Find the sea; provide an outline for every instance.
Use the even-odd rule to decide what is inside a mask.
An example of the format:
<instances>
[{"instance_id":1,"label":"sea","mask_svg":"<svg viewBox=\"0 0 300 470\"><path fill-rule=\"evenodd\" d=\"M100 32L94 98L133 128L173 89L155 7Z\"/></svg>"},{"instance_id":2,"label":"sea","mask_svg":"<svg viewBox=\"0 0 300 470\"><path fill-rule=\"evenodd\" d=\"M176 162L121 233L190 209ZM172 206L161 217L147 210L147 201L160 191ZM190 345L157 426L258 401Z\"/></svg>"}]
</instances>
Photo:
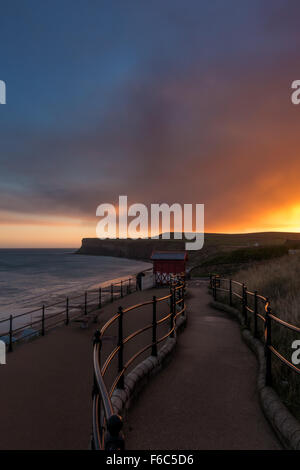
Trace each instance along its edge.
<instances>
[{"instance_id":1,"label":"sea","mask_svg":"<svg viewBox=\"0 0 300 470\"><path fill-rule=\"evenodd\" d=\"M0 249L0 320L10 315L14 316L40 306L44 303L48 304L60 299L64 295L83 292L88 289L103 286L110 281L117 282L152 266L149 263L127 259L102 256L80 255L75 254L76 249Z\"/></svg>"}]
</instances>

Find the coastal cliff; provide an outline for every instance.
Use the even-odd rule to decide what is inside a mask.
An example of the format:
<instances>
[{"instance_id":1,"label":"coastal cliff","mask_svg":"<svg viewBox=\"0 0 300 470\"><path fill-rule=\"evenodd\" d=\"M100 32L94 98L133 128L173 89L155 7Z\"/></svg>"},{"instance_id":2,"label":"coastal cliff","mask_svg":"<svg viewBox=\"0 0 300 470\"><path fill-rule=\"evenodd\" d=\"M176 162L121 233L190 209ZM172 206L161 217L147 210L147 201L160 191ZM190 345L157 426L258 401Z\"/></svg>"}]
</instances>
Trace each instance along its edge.
<instances>
[{"instance_id":1,"label":"coastal cliff","mask_svg":"<svg viewBox=\"0 0 300 470\"><path fill-rule=\"evenodd\" d=\"M76 253L78 254L89 255L108 256L121 257L132 259L149 260L150 257L153 250L185 250L185 243L183 240L141 239L136 240L126 239L111 239L101 240L97 238L83 238L81 247Z\"/></svg>"}]
</instances>

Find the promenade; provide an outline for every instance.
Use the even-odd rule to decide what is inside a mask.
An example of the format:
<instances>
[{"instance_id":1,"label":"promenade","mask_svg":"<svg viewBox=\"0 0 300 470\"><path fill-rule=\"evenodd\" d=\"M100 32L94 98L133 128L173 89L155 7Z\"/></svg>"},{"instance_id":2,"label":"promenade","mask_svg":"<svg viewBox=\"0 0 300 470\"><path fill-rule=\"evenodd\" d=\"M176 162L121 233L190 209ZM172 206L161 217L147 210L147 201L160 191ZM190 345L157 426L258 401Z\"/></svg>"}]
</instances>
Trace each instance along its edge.
<instances>
[{"instance_id":1,"label":"promenade","mask_svg":"<svg viewBox=\"0 0 300 470\"><path fill-rule=\"evenodd\" d=\"M192 281L188 287L188 323L184 332L179 335L175 354L169 365L160 373L152 379L129 411L125 427L126 449L280 449L280 445L261 411L256 391L257 362L255 358L241 339L238 325L225 315L209 307L210 297L207 291L207 283ZM7 365L0 367L1 380L0 397L0 449L88 449L91 431L92 407L91 395L93 380L92 357L92 334L116 312L119 305L126 306L151 299L153 295L161 295L162 291L152 290L132 294L104 307L100 316L98 325L93 324L87 329L81 329L77 323L48 332L45 337L17 346L14 352L7 355ZM150 306L130 313L124 320L125 334L150 322L152 313ZM103 343L104 352L116 344L116 331L112 330ZM128 344L127 355L132 354L133 349L145 345L145 338L136 337L136 343ZM110 381L109 373L105 380Z\"/></svg>"},{"instance_id":2,"label":"promenade","mask_svg":"<svg viewBox=\"0 0 300 470\"><path fill-rule=\"evenodd\" d=\"M117 310L119 305L128 306L149 299L160 291L154 289L134 293L105 306L101 311L98 324L93 324L87 329L81 329L78 323L72 323L68 326L61 326L47 333L44 337L16 346L14 352L7 354L7 364L0 367L0 449L89 449L92 426L92 389L93 381L92 342L94 331L102 326ZM149 321L153 312L149 309L144 311L133 312L126 319L126 331L141 323ZM116 332L111 329L109 338L103 345L103 349L111 348L111 342L116 342ZM129 348L141 347L138 342L145 338L136 338Z\"/></svg>"},{"instance_id":3,"label":"promenade","mask_svg":"<svg viewBox=\"0 0 300 470\"><path fill-rule=\"evenodd\" d=\"M220 449L267 449L280 449L281 446L261 411L256 390L257 368L256 358L242 341L238 324L224 314L209 307L210 297L207 291L207 283L193 281L189 283L188 322L185 332L179 336L175 356L167 368L154 378L144 390L136 403L130 410L126 426L126 449L205 449L209 450Z\"/></svg>"}]
</instances>

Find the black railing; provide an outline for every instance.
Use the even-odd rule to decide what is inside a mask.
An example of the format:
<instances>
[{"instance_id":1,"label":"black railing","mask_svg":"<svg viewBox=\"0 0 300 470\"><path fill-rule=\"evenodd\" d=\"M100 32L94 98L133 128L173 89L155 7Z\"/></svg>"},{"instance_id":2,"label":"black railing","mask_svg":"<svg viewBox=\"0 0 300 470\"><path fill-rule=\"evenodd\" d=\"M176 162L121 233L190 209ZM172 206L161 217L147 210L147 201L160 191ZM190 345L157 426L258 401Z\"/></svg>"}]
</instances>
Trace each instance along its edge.
<instances>
[{"instance_id":1,"label":"black railing","mask_svg":"<svg viewBox=\"0 0 300 470\"><path fill-rule=\"evenodd\" d=\"M93 419L92 448L96 450L124 450L124 438L121 432L122 426L122 418L114 413L111 401L112 394L116 388L123 389L125 385L124 380L126 372L138 358L148 350L151 350L151 356L158 356L158 345L169 337L173 337L176 329L176 320L179 315L183 315L186 309L185 302L185 281L183 276L171 282L169 294L159 298L155 296L150 300L132 306L127 308L119 307L118 311L100 330L95 333L93 354L94 372L93 407ZM127 314L145 306L152 306L151 322L132 332L124 338L124 332L126 325L125 319ZM117 346L109 352L106 358L101 365L101 351L106 332L113 324L117 324ZM124 352L128 343L135 338L148 330L152 331L151 342L142 347L124 360ZM116 374L112 376L110 389L106 385L104 379L115 357L117 361L117 367ZM157 310L159 305L163 305L168 301L168 311L161 314L159 319ZM168 323L167 330L161 337L157 338L157 328Z\"/></svg>"},{"instance_id":2,"label":"black railing","mask_svg":"<svg viewBox=\"0 0 300 470\"><path fill-rule=\"evenodd\" d=\"M0 320L0 339L6 343L9 352L13 352L13 345L18 342L27 339L31 337L44 336L45 332L61 324L69 325L71 321L75 321L85 317L98 310L105 304L116 300L138 290L136 275L132 276L110 284L105 282L98 289L89 289L75 296L69 296L53 303L44 303L39 307L29 311L16 315L12 315ZM142 271L145 272L152 271L152 268Z\"/></svg>"},{"instance_id":3,"label":"black railing","mask_svg":"<svg viewBox=\"0 0 300 470\"><path fill-rule=\"evenodd\" d=\"M230 305L240 307L243 317L244 325L252 330L254 337L263 339L265 349L266 365L266 385L272 385L272 356L276 356L279 361L297 374L300 374L300 368L297 367L275 348L272 338L272 327L273 323L285 328L294 332L300 333L300 327L289 323L281 319L273 314L270 305L270 299L261 295L256 291L252 292L247 290L246 284L234 280L223 278L218 275L210 274L210 284L213 294L214 300L224 301ZM263 326L263 334L260 334L259 321ZM218 292L222 294L222 298L218 299Z\"/></svg>"}]
</instances>

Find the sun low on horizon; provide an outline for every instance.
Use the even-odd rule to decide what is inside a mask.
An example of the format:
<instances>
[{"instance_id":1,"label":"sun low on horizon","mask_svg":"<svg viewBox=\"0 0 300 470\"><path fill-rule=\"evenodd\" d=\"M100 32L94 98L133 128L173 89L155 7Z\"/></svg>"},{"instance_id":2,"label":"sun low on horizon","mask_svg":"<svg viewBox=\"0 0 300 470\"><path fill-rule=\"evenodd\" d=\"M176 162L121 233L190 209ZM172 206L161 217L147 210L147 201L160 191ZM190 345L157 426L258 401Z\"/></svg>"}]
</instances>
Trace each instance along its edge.
<instances>
[{"instance_id":1,"label":"sun low on horizon","mask_svg":"<svg viewBox=\"0 0 300 470\"><path fill-rule=\"evenodd\" d=\"M85 221L78 218L48 218L36 216L34 219L5 222L0 222L1 237L0 242L0 248L80 248L82 238L97 238L96 229L97 219ZM273 232L300 233L300 203L283 209L260 215L257 219L257 223L253 218L253 225L249 224L229 223L221 226L217 223L205 224L205 233L241 234L250 233ZM150 237L151 233L141 233L141 237Z\"/></svg>"},{"instance_id":2,"label":"sun low on horizon","mask_svg":"<svg viewBox=\"0 0 300 470\"><path fill-rule=\"evenodd\" d=\"M238 6L235 0L212 2L191 2L183 7L181 2L161 2L156 10L145 2L133 1L134 16L123 1L117 5L89 5L90 14L82 17L81 8L68 8L69 0L59 5L60 15L53 18L55 7L30 1L19 10L9 3L2 7L0 39L2 45L0 83L7 96L0 97L0 134L1 149L0 194L0 247L50 247L79 246L82 238L96 236L96 209L99 204L113 202L123 193L132 201L149 205L153 203L205 204L205 232L232 233L275 231L296 232L300 231L299 134L300 108L292 87L299 77L298 52L300 44L298 25L291 18L297 18L299 7L292 1L295 14L287 14L288 9L281 0L273 0L271 9L265 0L247 1ZM17 73L15 66L22 57L22 73ZM24 13L28 21L18 20Z\"/></svg>"}]
</instances>

